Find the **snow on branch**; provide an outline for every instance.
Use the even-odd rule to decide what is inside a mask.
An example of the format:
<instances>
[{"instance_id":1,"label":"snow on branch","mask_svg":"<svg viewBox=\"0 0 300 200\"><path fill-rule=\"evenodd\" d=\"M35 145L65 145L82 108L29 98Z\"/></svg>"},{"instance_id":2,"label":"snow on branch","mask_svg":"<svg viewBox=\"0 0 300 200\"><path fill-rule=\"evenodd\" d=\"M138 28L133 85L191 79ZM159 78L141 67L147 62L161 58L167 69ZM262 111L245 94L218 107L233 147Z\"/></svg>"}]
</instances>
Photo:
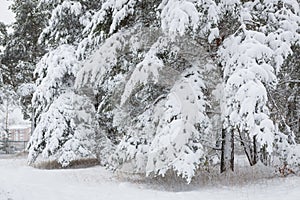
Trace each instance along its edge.
<instances>
[{"instance_id":1,"label":"snow on branch","mask_svg":"<svg viewBox=\"0 0 300 200\"><path fill-rule=\"evenodd\" d=\"M93 105L87 98L77 95L72 92L68 92L59 96L51 105L48 111L42 114L39 122L33 133L29 143L29 157L28 159L29 163L34 163L40 154L44 159L57 160L63 167L68 166L71 161L82 158L95 157L92 150L94 146L93 142L95 131L93 128L93 116L95 112Z\"/></svg>"},{"instance_id":2,"label":"snow on branch","mask_svg":"<svg viewBox=\"0 0 300 200\"><path fill-rule=\"evenodd\" d=\"M60 44L66 44L70 43L68 41L70 37L73 37L74 32L77 32L75 30L71 31L72 26L76 26L76 23L74 22L74 18L77 19L77 23L80 23L79 17L83 15L83 8L80 2L72 1L64 1L60 4L59 4L52 10L51 17L48 22L48 26L44 29L39 38L39 42L41 43L46 42L46 43L51 40L53 40ZM47 2L52 4L55 2Z\"/></svg>"},{"instance_id":3,"label":"snow on branch","mask_svg":"<svg viewBox=\"0 0 300 200\"><path fill-rule=\"evenodd\" d=\"M36 83L37 87L32 100L33 104L37 106L37 113L41 112L42 110L47 109L54 99L58 97L56 96L68 88L73 85L71 76L73 80L79 70L80 66L75 54L75 47L71 45L61 45L56 49L48 53L41 59L37 65L34 73L37 77Z\"/></svg>"},{"instance_id":4,"label":"snow on branch","mask_svg":"<svg viewBox=\"0 0 300 200\"><path fill-rule=\"evenodd\" d=\"M106 0L102 5L101 9L94 14L92 19L91 21L86 27L84 31L86 33L92 34L93 35L96 31L97 33L100 24L105 24L105 20L109 18L113 19L112 20L108 25L109 29L108 33L111 34L117 30L117 28L123 19L124 20L128 15L132 15L134 12L134 8L137 2L137 0Z\"/></svg>"},{"instance_id":5,"label":"snow on branch","mask_svg":"<svg viewBox=\"0 0 300 200\"><path fill-rule=\"evenodd\" d=\"M75 86L77 88L83 87L88 84L92 84L93 87L96 87L103 82L105 77L104 75L109 73L117 63L119 54L118 52L124 48L125 39L128 35L130 31L128 33L127 31L123 32L122 31L115 34L110 37L93 53L92 57L87 60L83 67L79 72L76 79Z\"/></svg>"},{"instance_id":6,"label":"snow on branch","mask_svg":"<svg viewBox=\"0 0 300 200\"><path fill-rule=\"evenodd\" d=\"M157 42L153 44L149 51L146 53L145 57L142 62L141 62L136 66L127 83L126 84L124 91L121 98L121 105L123 105L127 100L130 96L134 88L139 84L147 84L150 80L155 83L156 82L158 82L159 76L159 70L161 70L162 69L164 65L162 60L158 58L156 54L161 50L166 48L167 43L167 39L165 38L160 38Z\"/></svg>"},{"instance_id":7,"label":"snow on branch","mask_svg":"<svg viewBox=\"0 0 300 200\"><path fill-rule=\"evenodd\" d=\"M199 18L199 14L198 12L195 5L196 1L180 0L163 0L161 4L159 5L158 9L161 9L161 17L162 27L163 31L164 31L171 35L184 35L188 28L191 28L194 32L198 26Z\"/></svg>"},{"instance_id":8,"label":"snow on branch","mask_svg":"<svg viewBox=\"0 0 300 200\"><path fill-rule=\"evenodd\" d=\"M173 170L175 171L189 182L195 174L195 170L199 167L199 164L205 162L205 149L201 141L206 138L210 122L205 112L207 103L205 96L202 91L205 87L200 74L196 68L191 68L184 73L171 90L163 107L164 111L157 127L156 134L151 144L149 152L147 166L146 170L148 175L152 173L164 176L168 170Z\"/></svg>"}]
</instances>

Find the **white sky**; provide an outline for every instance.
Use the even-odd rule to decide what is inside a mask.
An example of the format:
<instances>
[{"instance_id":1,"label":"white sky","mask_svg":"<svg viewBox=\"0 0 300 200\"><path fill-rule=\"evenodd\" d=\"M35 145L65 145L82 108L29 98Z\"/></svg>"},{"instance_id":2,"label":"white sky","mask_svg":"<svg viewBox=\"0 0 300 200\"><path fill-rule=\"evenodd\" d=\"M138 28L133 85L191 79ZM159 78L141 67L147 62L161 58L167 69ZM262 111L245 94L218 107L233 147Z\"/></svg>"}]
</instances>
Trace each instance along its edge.
<instances>
[{"instance_id":1,"label":"white sky","mask_svg":"<svg viewBox=\"0 0 300 200\"><path fill-rule=\"evenodd\" d=\"M14 20L14 15L9 9L8 11L8 7L11 3L11 1L7 0L0 0L0 21L6 23L4 24L9 24L13 22Z\"/></svg>"}]
</instances>

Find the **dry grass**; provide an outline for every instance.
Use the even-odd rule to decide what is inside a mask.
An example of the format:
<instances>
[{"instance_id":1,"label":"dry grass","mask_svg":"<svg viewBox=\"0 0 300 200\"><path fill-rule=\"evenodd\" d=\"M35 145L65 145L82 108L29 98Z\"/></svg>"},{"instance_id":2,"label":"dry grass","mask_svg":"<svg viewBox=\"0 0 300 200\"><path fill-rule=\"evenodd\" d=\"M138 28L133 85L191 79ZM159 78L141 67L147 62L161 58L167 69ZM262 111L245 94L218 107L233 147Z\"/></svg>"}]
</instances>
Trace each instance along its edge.
<instances>
[{"instance_id":1,"label":"dry grass","mask_svg":"<svg viewBox=\"0 0 300 200\"><path fill-rule=\"evenodd\" d=\"M219 187L236 186L243 186L249 184L257 184L255 183L263 184L267 183L271 179L275 177L275 172L273 167L267 166L259 163L255 166L239 166L237 165L234 172L223 173L221 174L218 166L208 169L210 170L199 169L189 185L186 180L181 177L177 176L178 175L170 170L164 177L158 176L152 176L145 178L145 174L133 174L121 172L117 172L117 178L121 180L144 185L153 189L159 190L174 191L176 192L181 191L189 191L201 188Z\"/></svg>"},{"instance_id":2,"label":"dry grass","mask_svg":"<svg viewBox=\"0 0 300 200\"><path fill-rule=\"evenodd\" d=\"M98 165L99 165L99 163L98 159L92 158L88 158L90 159L83 159L71 161L69 165L66 167L62 167L60 163L54 160L52 161L42 161L32 165L34 167L40 169L45 169L49 170L56 169L75 169L92 167Z\"/></svg>"}]
</instances>

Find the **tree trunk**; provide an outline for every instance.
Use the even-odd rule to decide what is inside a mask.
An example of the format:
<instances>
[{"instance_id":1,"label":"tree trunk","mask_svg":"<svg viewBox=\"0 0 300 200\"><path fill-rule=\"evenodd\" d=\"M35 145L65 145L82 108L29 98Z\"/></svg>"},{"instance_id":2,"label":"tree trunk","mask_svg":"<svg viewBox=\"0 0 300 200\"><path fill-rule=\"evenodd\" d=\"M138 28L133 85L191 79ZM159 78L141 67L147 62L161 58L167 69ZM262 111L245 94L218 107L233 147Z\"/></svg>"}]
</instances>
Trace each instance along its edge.
<instances>
[{"instance_id":1,"label":"tree trunk","mask_svg":"<svg viewBox=\"0 0 300 200\"><path fill-rule=\"evenodd\" d=\"M234 135L233 130L228 128L229 129L222 129L222 138L221 157L221 173L225 172L229 170L234 171Z\"/></svg>"},{"instance_id":2,"label":"tree trunk","mask_svg":"<svg viewBox=\"0 0 300 200\"><path fill-rule=\"evenodd\" d=\"M257 164L258 160L258 158L257 145L256 136L257 135L253 136L253 158L252 156L253 160L253 165Z\"/></svg>"},{"instance_id":3,"label":"tree trunk","mask_svg":"<svg viewBox=\"0 0 300 200\"><path fill-rule=\"evenodd\" d=\"M5 124L5 130L6 134L5 143L4 147L5 145L5 150L6 154L9 154L9 141L8 143L9 139L9 133L10 135L9 130L9 118L8 120L9 116L8 103L8 97L6 100L6 109Z\"/></svg>"},{"instance_id":4,"label":"tree trunk","mask_svg":"<svg viewBox=\"0 0 300 200\"><path fill-rule=\"evenodd\" d=\"M245 132L243 132L239 131L240 141L241 139L241 145L243 146L244 150L245 153L249 162L250 166L252 166L256 164L258 160L257 145L256 136L253 137L253 141L250 141L249 136L248 138Z\"/></svg>"}]
</instances>

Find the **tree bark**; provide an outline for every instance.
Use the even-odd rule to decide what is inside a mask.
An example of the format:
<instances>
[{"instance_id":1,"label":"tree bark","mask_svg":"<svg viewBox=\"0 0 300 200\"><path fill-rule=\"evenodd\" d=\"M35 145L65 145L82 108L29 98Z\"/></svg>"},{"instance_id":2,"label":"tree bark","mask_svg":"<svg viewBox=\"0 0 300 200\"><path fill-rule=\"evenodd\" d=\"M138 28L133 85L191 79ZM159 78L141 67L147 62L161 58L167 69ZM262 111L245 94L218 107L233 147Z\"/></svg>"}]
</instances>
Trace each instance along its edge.
<instances>
[{"instance_id":1,"label":"tree bark","mask_svg":"<svg viewBox=\"0 0 300 200\"><path fill-rule=\"evenodd\" d=\"M257 147L256 135L254 136L253 137L253 165L257 164L258 160L258 156Z\"/></svg>"},{"instance_id":2,"label":"tree bark","mask_svg":"<svg viewBox=\"0 0 300 200\"><path fill-rule=\"evenodd\" d=\"M253 137L253 141L250 141L249 136L248 138L245 132L243 132L239 131L240 141L241 139L241 145L243 146L244 150L245 153L249 162L250 166L252 166L256 164L258 160L257 145L256 136Z\"/></svg>"},{"instance_id":3,"label":"tree bark","mask_svg":"<svg viewBox=\"0 0 300 200\"><path fill-rule=\"evenodd\" d=\"M222 138L221 157L221 170L220 168L221 173L225 172L229 170L234 171L234 134L232 129L228 128L229 129L222 129Z\"/></svg>"},{"instance_id":4,"label":"tree bark","mask_svg":"<svg viewBox=\"0 0 300 200\"><path fill-rule=\"evenodd\" d=\"M253 140L252 141L249 139L249 135L247 138L247 133L239 131L238 130L241 141L241 143L243 147L248 160L251 167L257 163L258 159L257 145L256 136L253 136Z\"/></svg>"}]
</instances>

